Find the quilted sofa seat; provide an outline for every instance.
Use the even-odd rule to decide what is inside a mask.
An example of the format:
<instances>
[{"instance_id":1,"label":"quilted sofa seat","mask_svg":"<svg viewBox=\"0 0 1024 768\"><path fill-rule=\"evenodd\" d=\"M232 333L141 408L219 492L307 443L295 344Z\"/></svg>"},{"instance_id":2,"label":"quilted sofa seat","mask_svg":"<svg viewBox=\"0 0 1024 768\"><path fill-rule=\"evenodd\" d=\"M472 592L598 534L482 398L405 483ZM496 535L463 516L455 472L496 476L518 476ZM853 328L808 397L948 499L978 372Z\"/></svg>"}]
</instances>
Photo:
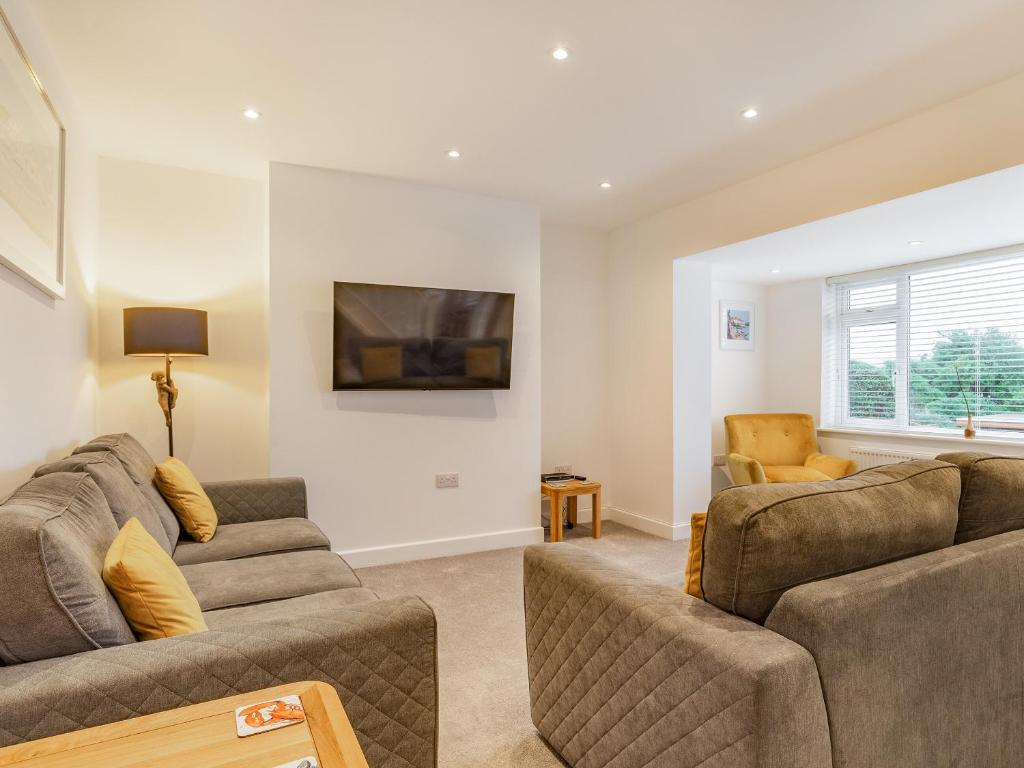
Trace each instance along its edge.
<instances>
[{"instance_id":1,"label":"quilted sofa seat","mask_svg":"<svg viewBox=\"0 0 1024 768\"><path fill-rule=\"evenodd\" d=\"M331 552L309 551L285 553L236 560L180 566L203 611L288 599L326 591L362 586L354 572L340 556Z\"/></svg>"},{"instance_id":2,"label":"quilted sofa seat","mask_svg":"<svg viewBox=\"0 0 1024 768\"><path fill-rule=\"evenodd\" d=\"M212 539L205 543L183 538L178 541L173 554L174 561L182 566L187 565L245 558L274 553L330 549L330 542L318 527L310 521L302 518L284 518L223 525L219 524Z\"/></svg>"}]
</instances>

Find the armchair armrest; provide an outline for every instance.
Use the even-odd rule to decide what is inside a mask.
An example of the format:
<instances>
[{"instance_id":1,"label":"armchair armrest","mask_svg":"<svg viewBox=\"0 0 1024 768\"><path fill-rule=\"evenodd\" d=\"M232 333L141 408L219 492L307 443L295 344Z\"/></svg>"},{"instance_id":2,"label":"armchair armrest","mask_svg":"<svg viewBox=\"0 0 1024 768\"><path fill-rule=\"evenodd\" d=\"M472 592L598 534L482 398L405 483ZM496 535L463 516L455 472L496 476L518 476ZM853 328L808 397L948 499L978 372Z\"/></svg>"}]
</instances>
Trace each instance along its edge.
<instances>
[{"instance_id":1,"label":"armchair armrest","mask_svg":"<svg viewBox=\"0 0 1024 768\"><path fill-rule=\"evenodd\" d=\"M571 766L648 765L728 765L734 768L831 768L830 740L823 697L812 657L797 644L752 622L723 612L678 590L631 575L571 545L530 546L524 557L527 645L532 717L537 729Z\"/></svg>"},{"instance_id":2,"label":"armchair armrest","mask_svg":"<svg viewBox=\"0 0 1024 768\"><path fill-rule=\"evenodd\" d=\"M432 768L436 765L437 680L436 671L436 624L432 610L417 597L369 602L309 615L218 629L192 635L136 643L8 667L0 667L0 746L26 741L288 683L317 679L336 688L370 765L376 766Z\"/></svg>"},{"instance_id":3,"label":"armchair armrest","mask_svg":"<svg viewBox=\"0 0 1024 768\"><path fill-rule=\"evenodd\" d=\"M301 478L271 478L247 480L207 482L202 484L214 507L220 524L228 524L287 518L307 518L308 514L305 481Z\"/></svg>"},{"instance_id":4,"label":"armchair armrest","mask_svg":"<svg viewBox=\"0 0 1024 768\"><path fill-rule=\"evenodd\" d=\"M805 467L815 469L834 479L845 477L857 471L857 463L850 459L816 452L809 455L805 462Z\"/></svg>"},{"instance_id":5,"label":"armchair armrest","mask_svg":"<svg viewBox=\"0 0 1024 768\"><path fill-rule=\"evenodd\" d=\"M730 474L734 483L740 485L768 483L762 464L754 459L735 453L730 453L727 458Z\"/></svg>"}]
</instances>

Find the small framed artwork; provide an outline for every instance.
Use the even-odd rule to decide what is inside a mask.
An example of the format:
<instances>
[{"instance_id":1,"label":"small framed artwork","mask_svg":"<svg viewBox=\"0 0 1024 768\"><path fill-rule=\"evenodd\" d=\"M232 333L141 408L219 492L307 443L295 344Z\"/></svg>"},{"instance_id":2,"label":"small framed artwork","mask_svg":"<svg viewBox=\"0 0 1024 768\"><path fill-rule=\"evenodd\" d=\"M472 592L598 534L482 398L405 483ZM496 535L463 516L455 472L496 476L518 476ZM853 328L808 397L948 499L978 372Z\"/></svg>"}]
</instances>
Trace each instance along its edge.
<instances>
[{"instance_id":1,"label":"small framed artwork","mask_svg":"<svg viewBox=\"0 0 1024 768\"><path fill-rule=\"evenodd\" d=\"M724 300L719 302L720 314L720 348L724 350L739 350L750 351L754 350L755 332L755 305L751 303Z\"/></svg>"},{"instance_id":2,"label":"small framed artwork","mask_svg":"<svg viewBox=\"0 0 1024 768\"><path fill-rule=\"evenodd\" d=\"M64 244L64 206L65 130L6 17L0 9L0 263L23 277L54 298L63 298L65 293Z\"/></svg>"}]
</instances>

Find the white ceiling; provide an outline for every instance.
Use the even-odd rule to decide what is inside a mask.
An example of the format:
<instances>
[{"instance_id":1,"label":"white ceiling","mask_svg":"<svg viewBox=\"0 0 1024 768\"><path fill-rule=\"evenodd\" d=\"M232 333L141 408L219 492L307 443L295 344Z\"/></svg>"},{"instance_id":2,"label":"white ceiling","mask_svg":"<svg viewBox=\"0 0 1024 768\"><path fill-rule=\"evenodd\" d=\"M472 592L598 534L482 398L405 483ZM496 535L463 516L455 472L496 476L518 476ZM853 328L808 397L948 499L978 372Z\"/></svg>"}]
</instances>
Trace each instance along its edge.
<instances>
[{"instance_id":1,"label":"white ceiling","mask_svg":"<svg viewBox=\"0 0 1024 768\"><path fill-rule=\"evenodd\" d=\"M995 172L709 251L697 256L713 263L715 278L768 285L804 279L841 275L1024 243L1024 164Z\"/></svg>"},{"instance_id":2,"label":"white ceiling","mask_svg":"<svg viewBox=\"0 0 1024 768\"><path fill-rule=\"evenodd\" d=\"M246 175L262 174L266 159L384 175L538 203L545 217L605 227L615 226L747 178L1024 70L1024 2L1011 0L567 0L33 0L32 5L103 154ZM251 104L265 114L259 122L244 121L239 112ZM549 56L556 44L568 46L572 57L560 64ZM750 104L762 113L752 122L738 116ZM451 146L463 152L459 161L445 157ZM616 185L607 192L597 188L606 177Z\"/></svg>"}]
</instances>

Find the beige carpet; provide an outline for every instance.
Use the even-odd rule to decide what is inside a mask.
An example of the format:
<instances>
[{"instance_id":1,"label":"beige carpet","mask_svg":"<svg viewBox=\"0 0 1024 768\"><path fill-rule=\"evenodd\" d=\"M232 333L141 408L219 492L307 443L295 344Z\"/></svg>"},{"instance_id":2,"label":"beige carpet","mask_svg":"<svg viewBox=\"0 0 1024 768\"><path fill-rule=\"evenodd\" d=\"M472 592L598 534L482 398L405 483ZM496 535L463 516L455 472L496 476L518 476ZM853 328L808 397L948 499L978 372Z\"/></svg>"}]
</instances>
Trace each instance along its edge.
<instances>
[{"instance_id":1,"label":"beige carpet","mask_svg":"<svg viewBox=\"0 0 1024 768\"><path fill-rule=\"evenodd\" d=\"M522 594L522 548L360 569L358 573L366 586L385 597L417 593L435 609L439 628L440 768L481 768L487 766L513 766L525 768L560 768L563 764L537 734L530 719ZM614 523L606 523L601 540L593 540L586 526L567 533L565 546L583 546L625 567L668 584L681 585L687 542L669 542Z\"/></svg>"}]
</instances>

